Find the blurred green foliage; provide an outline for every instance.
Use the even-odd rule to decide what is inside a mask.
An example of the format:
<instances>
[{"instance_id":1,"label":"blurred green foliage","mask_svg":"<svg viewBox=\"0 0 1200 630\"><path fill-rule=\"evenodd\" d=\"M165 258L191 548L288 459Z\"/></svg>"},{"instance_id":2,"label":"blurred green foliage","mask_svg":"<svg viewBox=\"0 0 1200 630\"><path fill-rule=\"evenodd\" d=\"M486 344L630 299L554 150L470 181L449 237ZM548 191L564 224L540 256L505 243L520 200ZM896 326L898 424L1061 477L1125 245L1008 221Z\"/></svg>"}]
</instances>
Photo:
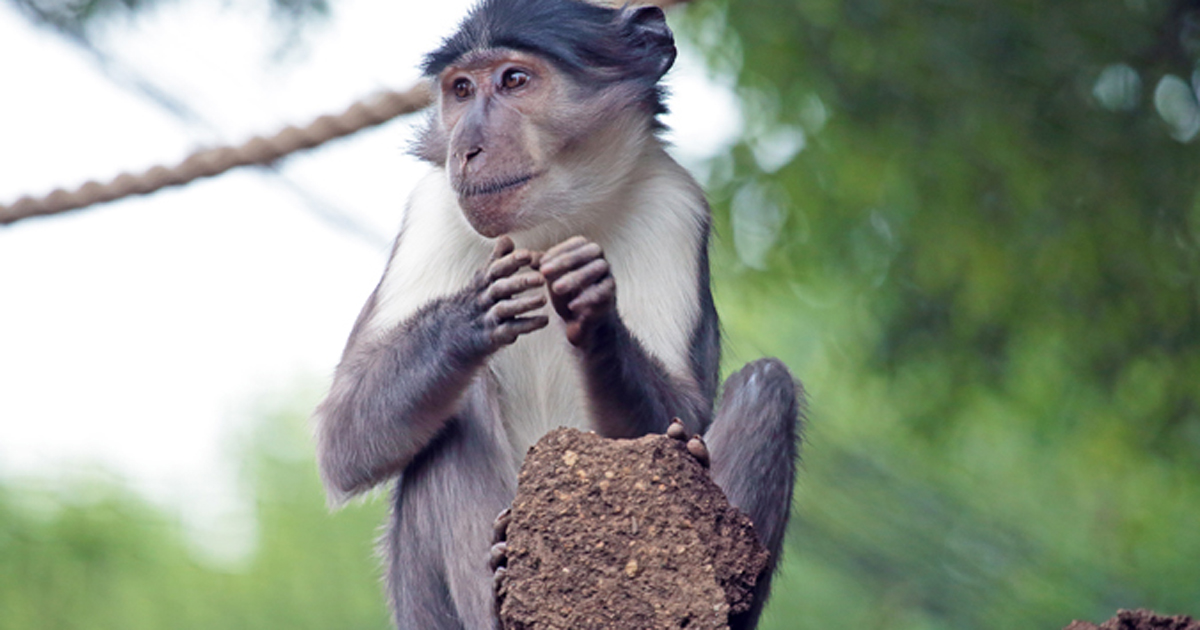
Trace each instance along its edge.
<instances>
[{"instance_id":1,"label":"blurred green foliage","mask_svg":"<svg viewBox=\"0 0 1200 630\"><path fill-rule=\"evenodd\" d=\"M163 507L149 504L114 481L96 480L49 485L40 489L0 487L0 630L180 630L197 629L260 630L265 628L385 630L391 626L379 582L382 572L371 547L383 515L383 501L352 507L331 515L326 507L307 432L307 412L295 411L268 415L245 445L243 476L252 496L259 541L252 555L240 563L215 562L189 539L180 520Z\"/></svg>"},{"instance_id":2,"label":"blurred green foliage","mask_svg":"<svg viewBox=\"0 0 1200 630\"><path fill-rule=\"evenodd\" d=\"M1200 3L1193 0L1064 0L1056 3L908 0L699 0L673 17L679 36L704 52L715 75L734 84L746 109L746 135L733 151L707 165L707 181L717 218L713 276L727 337L727 369L763 354L782 356L804 381L811 398L810 424L792 531L764 628L1061 628L1073 618L1107 619L1117 607L1152 607L1167 613L1200 614L1200 142L1200 69ZM381 501L327 515L307 445L279 450L280 441L302 439L302 412L270 418L247 452L261 545L244 567L217 570L197 560L175 520L112 483L47 492L0 490L0 628L383 628L388 626L369 543L382 516Z\"/></svg>"},{"instance_id":3,"label":"blurred green foliage","mask_svg":"<svg viewBox=\"0 0 1200 630\"><path fill-rule=\"evenodd\" d=\"M902 0L706 0L689 6L678 31L707 55L711 69L734 83L747 112L745 138L712 165L708 183L719 227L713 274L729 345L727 369L760 354L780 354L804 381L811 396L811 423L792 536L766 627L1059 628L1074 618L1105 619L1121 606L1200 614L1200 144L1200 2L1074 0L1052 3Z\"/></svg>"}]
</instances>

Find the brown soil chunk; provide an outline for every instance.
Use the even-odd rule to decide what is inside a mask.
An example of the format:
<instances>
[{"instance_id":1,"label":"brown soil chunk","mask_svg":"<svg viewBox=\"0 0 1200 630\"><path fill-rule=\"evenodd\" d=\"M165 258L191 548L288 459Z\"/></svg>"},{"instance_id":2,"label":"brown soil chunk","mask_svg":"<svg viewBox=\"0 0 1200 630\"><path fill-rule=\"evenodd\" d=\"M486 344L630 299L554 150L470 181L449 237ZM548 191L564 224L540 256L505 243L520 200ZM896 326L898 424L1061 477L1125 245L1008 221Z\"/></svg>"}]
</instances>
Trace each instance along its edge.
<instances>
[{"instance_id":1,"label":"brown soil chunk","mask_svg":"<svg viewBox=\"0 0 1200 630\"><path fill-rule=\"evenodd\" d=\"M1200 630L1200 622L1193 620L1190 616L1179 615L1171 617L1162 616L1148 610L1140 609L1136 610L1119 610L1116 616L1098 625L1083 621L1074 621L1063 630Z\"/></svg>"},{"instance_id":2,"label":"brown soil chunk","mask_svg":"<svg viewBox=\"0 0 1200 630\"><path fill-rule=\"evenodd\" d=\"M570 429L559 429L548 434L531 449L522 468L507 537L508 553L507 576L501 594L500 619L507 630L620 628L705 630L727 628L727 615L749 608L753 588L769 557L758 540L748 517L732 508L704 468L687 451L683 442L657 434L634 440L612 440Z\"/></svg>"}]
</instances>

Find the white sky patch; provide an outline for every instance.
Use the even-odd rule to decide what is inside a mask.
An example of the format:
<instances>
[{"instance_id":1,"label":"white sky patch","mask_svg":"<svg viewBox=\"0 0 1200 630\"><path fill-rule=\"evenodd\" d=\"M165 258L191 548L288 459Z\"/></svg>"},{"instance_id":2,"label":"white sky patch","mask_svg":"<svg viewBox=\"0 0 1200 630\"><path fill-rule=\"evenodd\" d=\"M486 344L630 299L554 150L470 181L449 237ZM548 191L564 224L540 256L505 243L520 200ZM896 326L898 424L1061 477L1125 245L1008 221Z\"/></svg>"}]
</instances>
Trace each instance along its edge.
<instances>
[{"instance_id":1,"label":"white sky patch","mask_svg":"<svg viewBox=\"0 0 1200 630\"><path fill-rule=\"evenodd\" d=\"M680 47L680 53L673 68L664 78L668 91L668 104L671 111L663 120L669 128L666 138L673 146L672 154L685 166L695 171L701 168L704 161L728 150L743 135L744 123L740 106L731 88L732 82L728 77L712 77L697 53L677 42Z\"/></svg>"},{"instance_id":2,"label":"white sky patch","mask_svg":"<svg viewBox=\"0 0 1200 630\"><path fill-rule=\"evenodd\" d=\"M333 228L277 177L255 169L242 169L181 188L0 228L0 474L10 480L82 475L98 466L128 479L149 497L182 511L191 531L237 541L238 498L225 449L230 432L247 421L255 397L303 381L324 382L332 373L354 318L382 271L387 249ZM466 13L466 0L416 4L348 0L334 4L334 14L307 34L308 48L288 61L271 61L277 44L267 14L216 3L166 3L128 23L111 24L98 40L105 51L196 111L204 122L187 123L106 78L87 54L30 24L0 2L0 158L0 199L9 204L19 197L179 161L198 147L240 141L329 113L340 113L354 101L384 89L405 89L418 79L416 65ZM282 173L309 195L391 239L408 192L426 167L404 153L421 116L402 119L285 160ZM743 128L733 92L707 77L701 63L685 49L669 76L673 151L690 168L731 146ZM240 554L239 549L211 549L216 558Z\"/></svg>"}]
</instances>

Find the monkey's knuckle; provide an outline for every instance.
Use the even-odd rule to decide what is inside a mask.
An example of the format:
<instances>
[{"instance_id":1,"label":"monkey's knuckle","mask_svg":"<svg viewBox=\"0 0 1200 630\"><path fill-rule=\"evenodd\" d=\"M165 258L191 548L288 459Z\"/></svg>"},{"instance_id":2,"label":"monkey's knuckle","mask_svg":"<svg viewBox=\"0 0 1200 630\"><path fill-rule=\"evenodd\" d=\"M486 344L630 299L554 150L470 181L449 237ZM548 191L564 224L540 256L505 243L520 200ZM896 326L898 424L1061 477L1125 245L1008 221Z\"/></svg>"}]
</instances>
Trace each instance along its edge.
<instances>
[{"instance_id":1,"label":"monkey's knuckle","mask_svg":"<svg viewBox=\"0 0 1200 630\"><path fill-rule=\"evenodd\" d=\"M549 288L552 295L557 296L564 296L570 293L574 285L569 278L560 278L551 283Z\"/></svg>"},{"instance_id":2,"label":"monkey's knuckle","mask_svg":"<svg viewBox=\"0 0 1200 630\"><path fill-rule=\"evenodd\" d=\"M515 302L510 310L514 316L531 312L541 306L532 298L527 298Z\"/></svg>"},{"instance_id":3,"label":"monkey's knuckle","mask_svg":"<svg viewBox=\"0 0 1200 630\"><path fill-rule=\"evenodd\" d=\"M504 327L498 328L496 332L493 336L493 339L497 345L503 346L512 344L516 340L518 333L505 325Z\"/></svg>"},{"instance_id":4,"label":"monkey's knuckle","mask_svg":"<svg viewBox=\"0 0 1200 630\"><path fill-rule=\"evenodd\" d=\"M539 272L531 271L525 275L524 281L526 289L534 288L542 285L546 282L543 277Z\"/></svg>"},{"instance_id":5,"label":"monkey's knuckle","mask_svg":"<svg viewBox=\"0 0 1200 630\"><path fill-rule=\"evenodd\" d=\"M523 293L538 286L542 281L540 275L535 272L528 272L514 278L514 293Z\"/></svg>"},{"instance_id":6,"label":"monkey's knuckle","mask_svg":"<svg viewBox=\"0 0 1200 630\"><path fill-rule=\"evenodd\" d=\"M521 290L518 283L510 279L500 279L495 282L489 287L488 294L493 304L509 298Z\"/></svg>"},{"instance_id":7,"label":"monkey's knuckle","mask_svg":"<svg viewBox=\"0 0 1200 630\"><path fill-rule=\"evenodd\" d=\"M512 293L511 288L511 283L502 279L494 282L488 287L487 294L494 304L506 298Z\"/></svg>"},{"instance_id":8,"label":"monkey's knuckle","mask_svg":"<svg viewBox=\"0 0 1200 630\"><path fill-rule=\"evenodd\" d=\"M485 330L492 330L499 326L501 321L497 314L495 305L493 307L484 312L484 313L480 319L481 324Z\"/></svg>"}]
</instances>

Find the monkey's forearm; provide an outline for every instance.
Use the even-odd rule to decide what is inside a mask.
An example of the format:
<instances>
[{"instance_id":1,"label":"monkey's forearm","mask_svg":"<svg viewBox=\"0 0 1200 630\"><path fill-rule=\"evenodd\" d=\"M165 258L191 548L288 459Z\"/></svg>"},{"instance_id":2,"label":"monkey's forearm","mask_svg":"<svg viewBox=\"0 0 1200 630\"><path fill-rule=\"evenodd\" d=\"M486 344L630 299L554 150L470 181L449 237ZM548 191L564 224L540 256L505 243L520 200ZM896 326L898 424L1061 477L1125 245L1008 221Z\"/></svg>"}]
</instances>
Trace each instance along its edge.
<instances>
[{"instance_id":1,"label":"monkey's forearm","mask_svg":"<svg viewBox=\"0 0 1200 630\"><path fill-rule=\"evenodd\" d=\"M708 424L711 407L693 381L672 378L662 363L646 351L614 312L594 327L581 347L585 385L594 423L598 432L607 437L624 438L664 432L674 416L682 419L690 431L697 431Z\"/></svg>"},{"instance_id":2,"label":"monkey's forearm","mask_svg":"<svg viewBox=\"0 0 1200 630\"><path fill-rule=\"evenodd\" d=\"M330 394L318 410L318 452L322 476L330 492L345 496L362 491L401 471L434 438L453 413L474 374L492 349L483 332L476 329L472 290L432 302L381 339L352 345L338 368Z\"/></svg>"},{"instance_id":3,"label":"monkey's forearm","mask_svg":"<svg viewBox=\"0 0 1200 630\"><path fill-rule=\"evenodd\" d=\"M536 271L520 271L532 261L532 252L516 249L508 237L499 238L489 262L469 286L456 294L429 302L406 321L380 338L360 340L356 331L335 376L331 393L318 409L318 455L326 488L335 498L362 491L403 470L436 436L454 413L478 368L499 348L513 342L520 335L546 326L548 316L533 314L546 303L544 295L521 295L545 282Z\"/></svg>"}]
</instances>

